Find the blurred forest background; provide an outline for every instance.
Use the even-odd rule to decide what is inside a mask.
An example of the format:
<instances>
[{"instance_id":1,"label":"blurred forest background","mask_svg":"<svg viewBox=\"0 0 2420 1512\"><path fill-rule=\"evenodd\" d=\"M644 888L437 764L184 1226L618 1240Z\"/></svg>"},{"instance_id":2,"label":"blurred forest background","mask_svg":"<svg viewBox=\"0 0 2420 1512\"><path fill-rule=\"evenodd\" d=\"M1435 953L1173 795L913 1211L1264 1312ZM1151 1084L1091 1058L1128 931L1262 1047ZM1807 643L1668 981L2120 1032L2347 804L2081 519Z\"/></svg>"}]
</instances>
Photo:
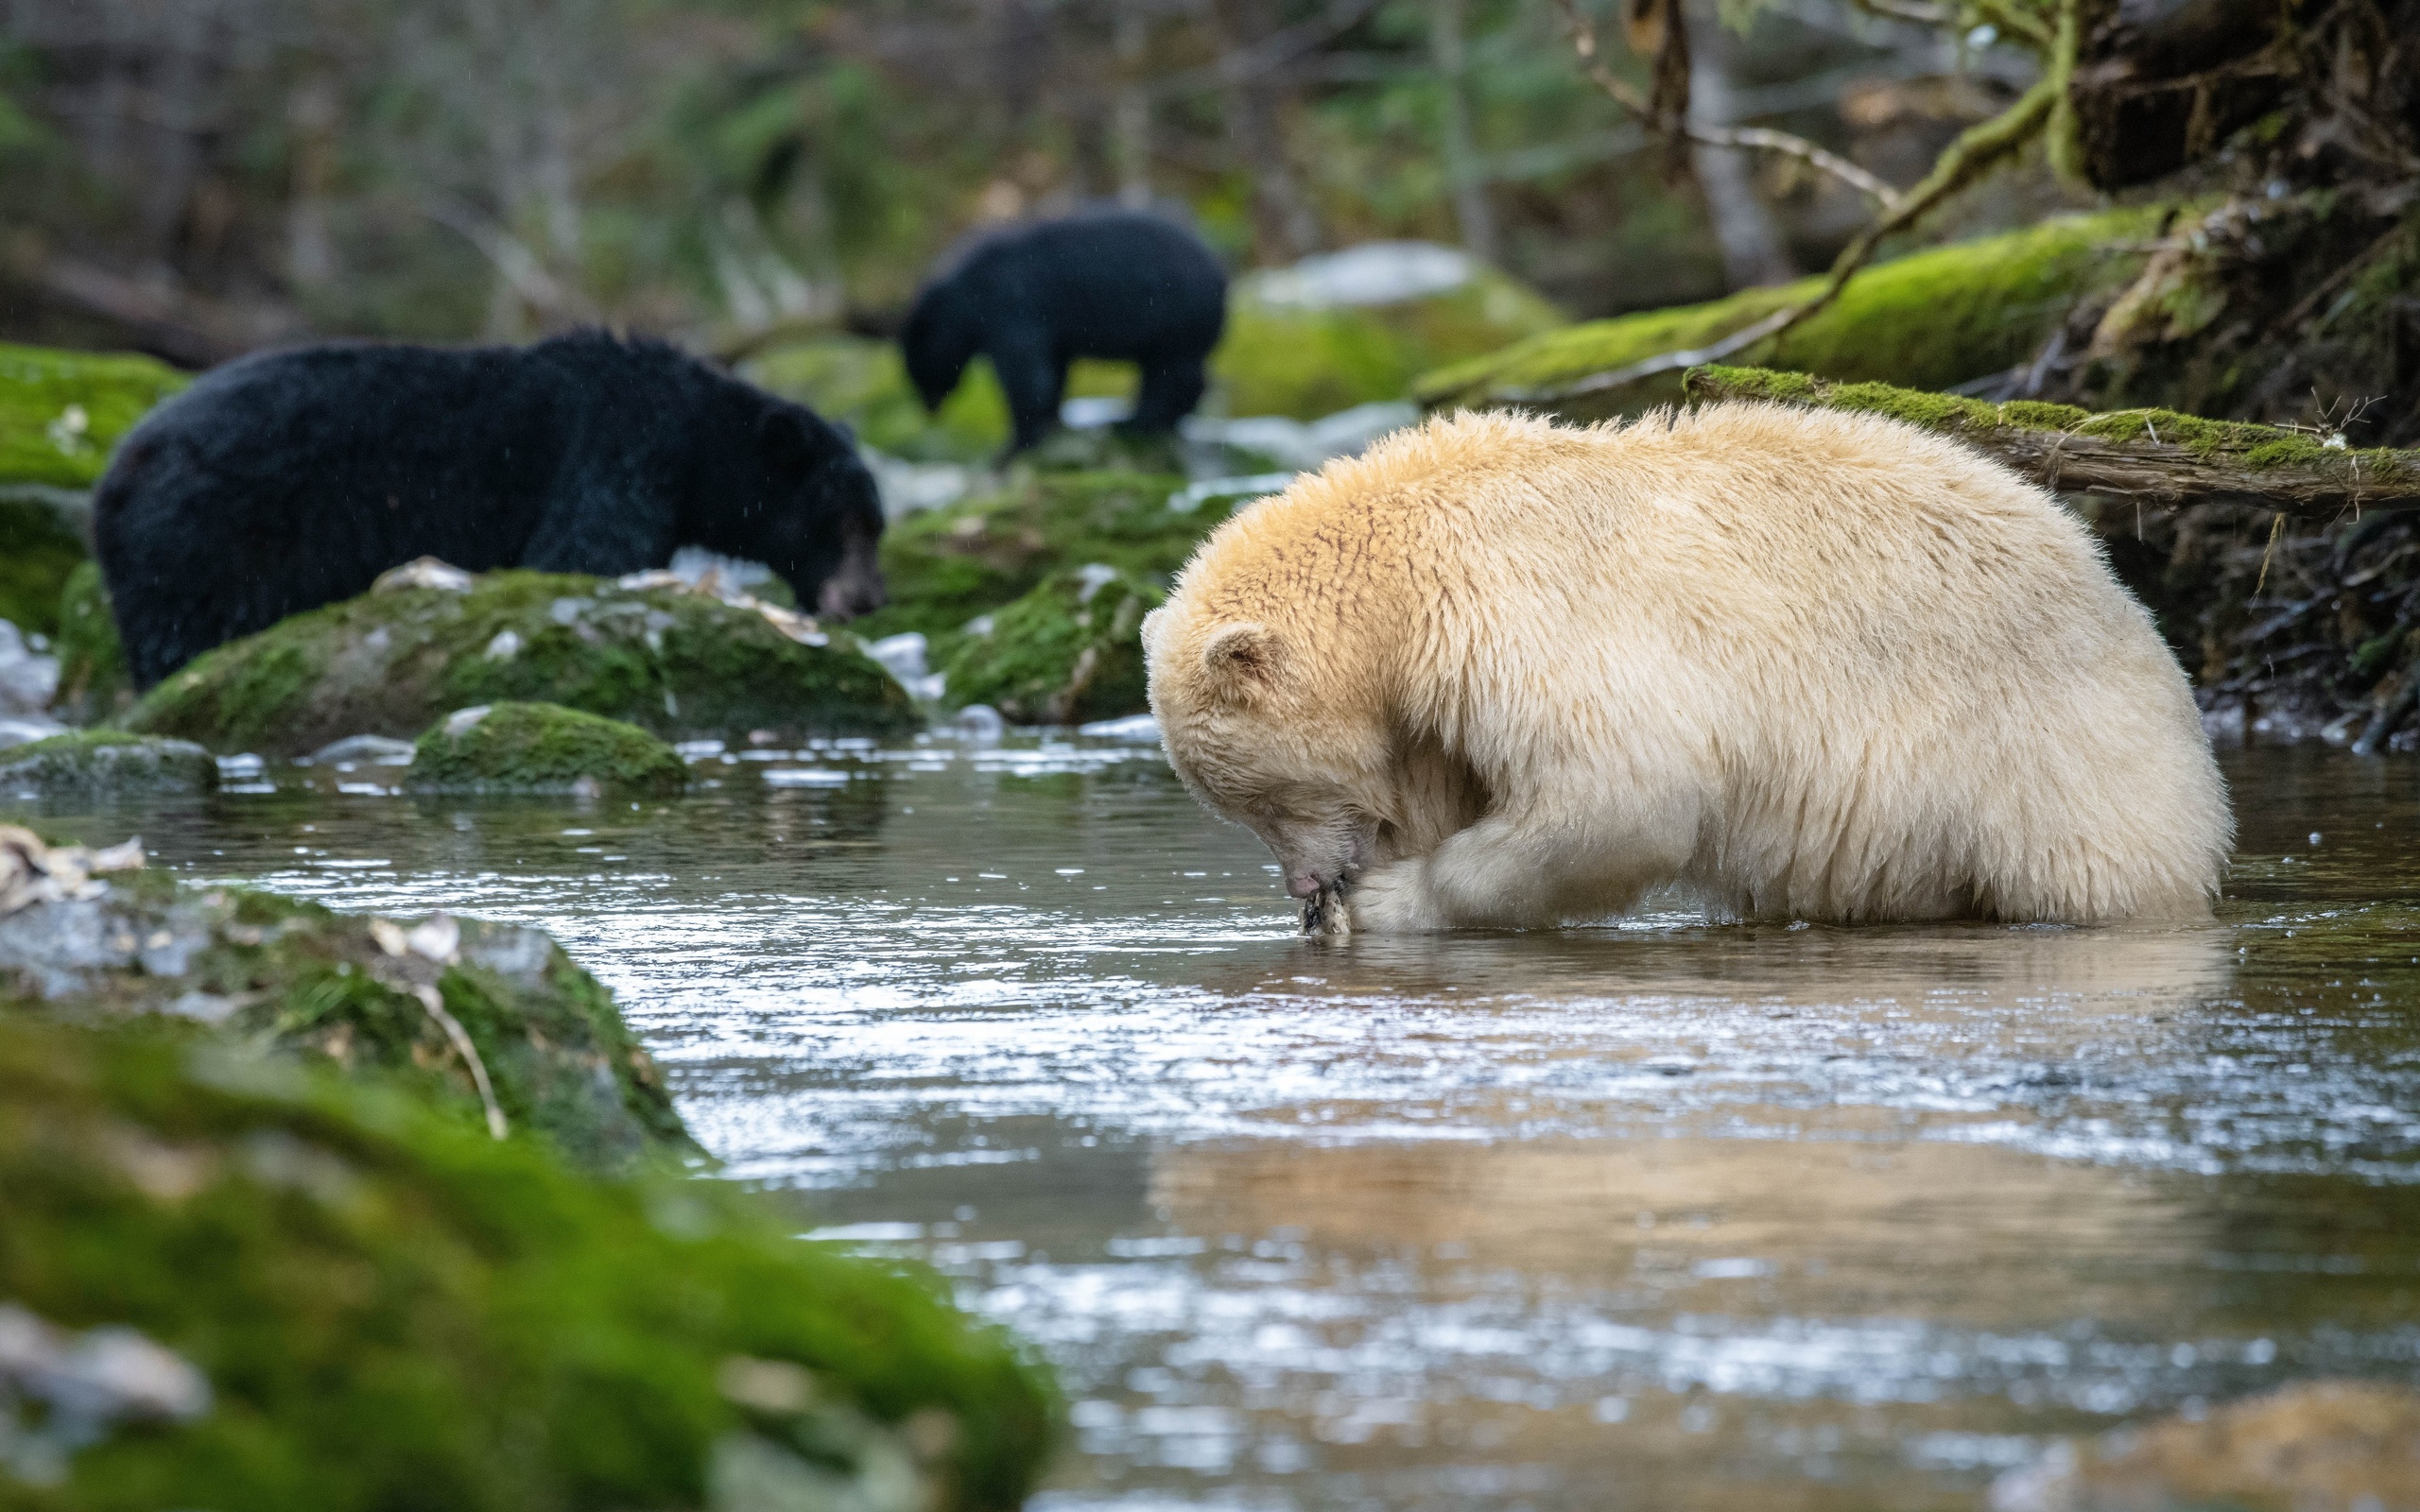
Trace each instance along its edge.
<instances>
[{"instance_id":1,"label":"blurred forest background","mask_svg":"<svg viewBox=\"0 0 2420 1512\"><path fill-rule=\"evenodd\" d=\"M600 318L728 350L778 331L887 326L932 258L970 228L1102 198L1181 204L1238 271L1381 237L1459 243L1582 318L1685 302L1824 267L1867 218L1856 191L1788 156L1701 149L1679 163L1582 73L1558 7L1543 0L0 0L0 336L61 345L137 347L191 367L310 334L513 339ZM1840 151L1893 183L1917 180L1956 132L2001 110L2036 79L2038 54L1979 9L1912 0L1728 0L1688 12L1691 118L1781 128ZM1955 206L1936 232L2018 224L2088 198L2033 163ZM1647 62L1617 54L1615 66L1645 82Z\"/></svg>"}]
</instances>

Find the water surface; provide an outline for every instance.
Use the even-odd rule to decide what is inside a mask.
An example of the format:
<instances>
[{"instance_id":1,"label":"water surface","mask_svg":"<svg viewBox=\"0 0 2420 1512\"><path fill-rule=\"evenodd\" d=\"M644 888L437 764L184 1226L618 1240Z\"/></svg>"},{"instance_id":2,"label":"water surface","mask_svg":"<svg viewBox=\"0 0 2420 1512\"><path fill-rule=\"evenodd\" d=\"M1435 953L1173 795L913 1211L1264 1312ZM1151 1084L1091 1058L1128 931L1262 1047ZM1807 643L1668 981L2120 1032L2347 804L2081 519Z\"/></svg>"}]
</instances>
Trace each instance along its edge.
<instances>
[{"instance_id":1,"label":"water surface","mask_svg":"<svg viewBox=\"0 0 2420 1512\"><path fill-rule=\"evenodd\" d=\"M319 774L320 791L233 792L205 802L58 819L99 838L139 827L165 865L372 910L446 909L543 924L617 991L702 1141L746 1181L808 1194L822 1232L939 1265L971 1306L1013 1324L1061 1366L1079 1434L1041 1508L1921 1508L1977 1505L1994 1475L2048 1441L2318 1374L2420 1377L2420 766L2307 748L2230 756L2243 841L2218 922L2182 930L1708 926L1678 913L1559 935L1305 942L1258 843L1202 816L1149 747L1028 739L998 749L833 747L701 764L712 785L676 802L430 801L389 795L392 771Z\"/></svg>"}]
</instances>

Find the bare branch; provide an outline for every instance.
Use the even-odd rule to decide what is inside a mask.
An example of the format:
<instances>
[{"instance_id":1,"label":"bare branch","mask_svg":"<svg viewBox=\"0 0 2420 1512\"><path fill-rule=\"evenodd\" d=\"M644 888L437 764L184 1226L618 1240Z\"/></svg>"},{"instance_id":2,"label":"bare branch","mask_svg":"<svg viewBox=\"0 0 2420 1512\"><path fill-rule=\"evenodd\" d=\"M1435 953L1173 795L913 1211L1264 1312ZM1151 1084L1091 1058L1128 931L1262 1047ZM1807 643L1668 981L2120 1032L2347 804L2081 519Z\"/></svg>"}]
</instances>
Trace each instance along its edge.
<instances>
[{"instance_id":1,"label":"bare branch","mask_svg":"<svg viewBox=\"0 0 2420 1512\"><path fill-rule=\"evenodd\" d=\"M1612 71L1598 55L1596 36L1573 0L1557 0L1586 74L1597 86L1649 130L1710 146L1761 150L1792 157L1841 181L1889 211L1896 209L1900 194L1884 180L1843 157L1794 134L1765 128L1732 128L1701 126L1683 119L1660 117L1637 90Z\"/></svg>"}]
</instances>

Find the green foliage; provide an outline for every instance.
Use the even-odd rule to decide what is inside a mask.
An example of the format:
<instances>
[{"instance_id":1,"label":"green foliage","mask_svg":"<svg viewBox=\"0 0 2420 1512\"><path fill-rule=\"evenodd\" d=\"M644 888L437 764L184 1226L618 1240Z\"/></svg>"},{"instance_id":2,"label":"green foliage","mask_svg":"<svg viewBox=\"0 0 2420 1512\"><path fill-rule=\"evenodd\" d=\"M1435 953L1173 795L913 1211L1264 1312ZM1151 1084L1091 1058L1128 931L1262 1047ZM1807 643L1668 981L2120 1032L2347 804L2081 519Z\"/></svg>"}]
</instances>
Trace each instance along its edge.
<instances>
[{"instance_id":1,"label":"green foliage","mask_svg":"<svg viewBox=\"0 0 2420 1512\"><path fill-rule=\"evenodd\" d=\"M1940 389L2009 367L2031 354L2081 297L2119 286L2141 267L2145 253L2131 249L2153 232L2163 213L2155 207L2051 219L2023 231L1910 254L1862 271L1834 303L1782 336L1741 354L1757 365L1851 380L1882 380L1919 389ZM1659 354L1703 346L1818 291L1821 279L1748 291L1715 302L1592 322L1530 340L1500 353L1427 374L1417 385L1417 397L1433 407L1541 401L1582 416L1634 410L1680 397L1678 371L1563 402L1555 395L1589 378Z\"/></svg>"},{"instance_id":2,"label":"green foliage","mask_svg":"<svg viewBox=\"0 0 2420 1512\"><path fill-rule=\"evenodd\" d=\"M207 793L217 788L218 775L216 761L208 751L191 742L146 736L105 729L71 731L0 751L0 794L30 793L43 796L64 794Z\"/></svg>"},{"instance_id":3,"label":"green foliage","mask_svg":"<svg viewBox=\"0 0 2420 1512\"><path fill-rule=\"evenodd\" d=\"M1231 301L1226 334L1211 360L1219 403L1228 416L1281 415L1309 421L1365 403L1408 398L1418 376L1442 366L1488 353L1564 327L1565 319L1542 297L1503 273L1484 267L1458 288L1389 305L1315 307L1273 301L1255 293L1255 281L1239 283Z\"/></svg>"},{"instance_id":4,"label":"green foliage","mask_svg":"<svg viewBox=\"0 0 2420 1512\"><path fill-rule=\"evenodd\" d=\"M1103 563L1155 586L1166 586L1205 535L1227 518L1235 501L1214 500L1186 512L1169 508L1167 500L1184 482L1173 475L1115 472L1052 472L1019 470L1003 489L945 508L911 515L886 531L881 559L892 599L887 608L852 626L869 638L914 629L941 639L958 631L973 617L1024 596L1058 568L1084 563Z\"/></svg>"},{"instance_id":5,"label":"green foliage","mask_svg":"<svg viewBox=\"0 0 2420 1512\"><path fill-rule=\"evenodd\" d=\"M67 578L87 558L83 543L48 503L32 497L13 497L0 490L0 617L25 629L53 636L58 632L60 596Z\"/></svg>"},{"instance_id":6,"label":"green foliage","mask_svg":"<svg viewBox=\"0 0 2420 1512\"><path fill-rule=\"evenodd\" d=\"M117 719L132 708L133 696L104 579L96 563L86 559L76 566L66 578L58 601L54 647L60 662L60 682L53 704L60 717L84 724Z\"/></svg>"},{"instance_id":7,"label":"green foliage","mask_svg":"<svg viewBox=\"0 0 2420 1512\"><path fill-rule=\"evenodd\" d=\"M666 743L630 724L547 703L507 702L454 713L424 733L416 744L408 785L418 791L535 791L586 789L630 793L672 794L684 787L687 773L680 757Z\"/></svg>"},{"instance_id":8,"label":"green foliage","mask_svg":"<svg viewBox=\"0 0 2420 1512\"><path fill-rule=\"evenodd\" d=\"M467 593L419 588L375 593L290 617L267 630L207 653L151 690L127 719L130 730L184 736L217 749L300 755L344 735L370 732L413 739L443 714L468 706L513 701L549 702L641 726L667 738L742 735L759 729L796 735L899 732L919 724L912 703L894 680L850 644L810 645L793 640L754 610L676 589L631 590L592 577L511 571L481 576Z\"/></svg>"},{"instance_id":9,"label":"green foliage","mask_svg":"<svg viewBox=\"0 0 2420 1512\"><path fill-rule=\"evenodd\" d=\"M185 377L152 358L130 355L98 355L0 343L0 483L29 483L74 489L89 488L97 480L117 439L149 409L185 386Z\"/></svg>"},{"instance_id":10,"label":"green foliage","mask_svg":"<svg viewBox=\"0 0 2420 1512\"><path fill-rule=\"evenodd\" d=\"M879 1509L1011 1509L1023 1499L1056 1440L1056 1405L1046 1380L994 1330L969 1323L928 1280L789 1237L797 1223L713 1182L581 1179L525 1141L498 1142L394 1097L234 1057L184 1033L61 1028L0 1018L0 1188L9 1194L9 1223L0 1226L0 1294L60 1328L130 1327L180 1354L209 1380L208 1412L181 1425L122 1429L75 1454L60 1485L0 1481L0 1506L14 1512L142 1512L167 1506L337 1512L441 1506L466 1512L830 1504ZM797 1502L748 1497L770 1476Z\"/></svg>"},{"instance_id":11,"label":"green foliage","mask_svg":"<svg viewBox=\"0 0 2420 1512\"><path fill-rule=\"evenodd\" d=\"M987 359L977 357L938 413L927 414L908 379L895 343L836 335L772 350L747 365L750 380L851 426L863 443L908 460L977 462L993 458L1009 443L1011 426L1006 402ZM1081 359L1072 365L1066 391L1069 397L1129 397L1138 378L1133 364Z\"/></svg>"},{"instance_id":12,"label":"green foliage","mask_svg":"<svg viewBox=\"0 0 2420 1512\"><path fill-rule=\"evenodd\" d=\"M1142 618L1166 596L1158 587L1131 574L1080 568L1055 572L1031 591L989 615L989 626L959 637L939 669L946 674L946 696L952 704L989 703L1013 723L1065 725L1138 713L1148 709L1145 660L1138 633Z\"/></svg>"}]
</instances>

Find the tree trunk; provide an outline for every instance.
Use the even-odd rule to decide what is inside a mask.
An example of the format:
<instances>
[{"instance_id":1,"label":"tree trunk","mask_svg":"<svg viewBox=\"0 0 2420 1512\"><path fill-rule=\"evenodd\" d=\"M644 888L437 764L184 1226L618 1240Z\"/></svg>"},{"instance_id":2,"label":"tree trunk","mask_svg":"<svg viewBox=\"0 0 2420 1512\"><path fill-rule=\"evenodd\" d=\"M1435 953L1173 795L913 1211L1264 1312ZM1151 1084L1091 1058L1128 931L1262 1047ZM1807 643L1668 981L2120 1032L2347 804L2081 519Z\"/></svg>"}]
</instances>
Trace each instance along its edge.
<instances>
[{"instance_id":1,"label":"tree trunk","mask_svg":"<svg viewBox=\"0 0 2420 1512\"><path fill-rule=\"evenodd\" d=\"M1442 152L1461 245L1475 255L1493 264L1498 257L1496 227L1475 148L1469 108L1463 0L1431 0L1431 51L1440 87Z\"/></svg>"},{"instance_id":2,"label":"tree trunk","mask_svg":"<svg viewBox=\"0 0 2420 1512\"><path fill-rule=\"evenodd\" d=\"M1722 257L1727 285L1733 290L1789 283L1800 275L1777 222L1754 188L1753 161L1740 149L1691 145L1689 156ZM1714 128L1733 125L1734 94L1726 67L1729 46L1720 24L1708 35L1697 39L1690 57L1690 117L1698 124Z\"/></svg>"}]
</instances>

